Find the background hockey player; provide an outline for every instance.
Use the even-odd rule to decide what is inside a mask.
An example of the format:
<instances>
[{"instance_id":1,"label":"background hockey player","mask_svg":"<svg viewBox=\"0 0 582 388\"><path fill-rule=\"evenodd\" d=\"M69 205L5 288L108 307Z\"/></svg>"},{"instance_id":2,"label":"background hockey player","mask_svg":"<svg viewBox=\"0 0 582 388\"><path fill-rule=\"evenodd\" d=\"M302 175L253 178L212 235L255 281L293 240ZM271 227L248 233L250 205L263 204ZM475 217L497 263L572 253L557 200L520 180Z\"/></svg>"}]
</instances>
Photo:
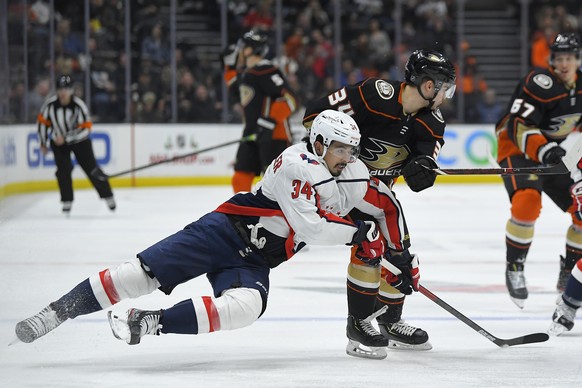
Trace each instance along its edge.
<instances>
[{"instance_id":1,"label":"background hockey player","mask_svg":"<svg viewBox=\"0 0 582 388\"><path fill-rule=\"evenodd\" d=\"M291 144L291 134L288 119L297 108L297 98L282 72L270 61L265 58L268 52L267 36L262 33L250 31L244 34L237 44L223 57L225 68L224 78L229 88L238 98L243 109L243 119L244 125L243 136L256 135L256 140L242 142L237 150L232 185L234 192L251 190L253 179L263 173L267 166L286 148Z\"/></svg>"},{"instance_id":2,"label":"background hockey player","mask_svg":"<svg viewBox=\"0 0 582 388\"><path fill-rule=\"evenodd\" d=\"M342 218L340 208L349 210L361 202L370 186L368 170L358 158L360 135L356 124L348 115L334 111L327 111L315 118L309 137L303 142L287 149L270 165L254 193L239 193L212 212L138 254L137 258L90 277L35 315L18 323L16 327L17 338L28 344L54 329L66 320L105 309L122 300L148 294L158 289L168 294L178 285L206 273L215 295L196 297L183 301L168 309L149 311L130 309L125 316L108 314L114 335L136 345L144 335L164 333L197 334L240 328L252 324L266 309L270 269L289 259L307 243L321 245L358 244L357 255L364 260L378 260L384 252L384 241L373 222L351 222ZM329 203L320 202L320 196L332 199ZM367 331L371 326L369 322L360 328ZM343 186L340 202L340 185ZM384 216L378 211L379 220Z\"/></svg>"},{"instance_id":3,"label":"background hockey player","mask_svg":"<svg viewBox=\"0 0 582 388\"><path fill-rule=\"evenodd\" d=\"M582 258L576 262L566 283L564 293L562 294L557 307L552 317L552 323L548 331L549 334L558 336L564 333L564 332L572 330L577 310L582 306Z\"/></svg>"},{"instance_id":4,"label":"background hockey player","mask_svg":"<svg viewBox=\"0 0 582 388\"><path fill-rule=\"evenodd\" d=\"M386 183L391 190L394 180L402 174L412 191L418 192L432 186L436 178L435 174L427 168L437 167L436 161L444 141L445 122L438 108L446 98L452 98L455 90L455 71L452 63L440 53L428 50L417 50L410 56L405 69L405 82L389 81L373 78L337 90L307 105L303 122L307 129L318 113L326 109L333 109L347 113L356 121L362 134L360 158L367 166L373 175ZM348 319L347 334L349 341L347 350L349 354L366 357L370 354L352 345L356 342L366 346L386 346L390 339L390 346L420 350L432 349L424 330L409 325L401 319L405 295L417 289L418 280L414 275L418 269L418 258L409 252L410 244L409 234L401 205L390 189L375 206L385 212L387 222L385 236L388 242L390 259L403 273L396 277L374 263L364 262L353 253L348 269L347 289L348 305ZM377 317L381 334L376 331L361 332L355 324L387 305L389 311ZM361 220L372 219L365 211L354 211L349 214L354 219Z\"/></svg>"},{"instance_id":5,"label":"background hockey player","mask_svg":"<svg viewBox=\"0 0 582 388\"><path fill-rule=\"evenodd\" d=\"M559 163L566 151L558 145L574 130L579 130L582 114L582 74L580 70L580 41L574 34L559 34L551 46L550 66L546 69L535 69L521 79L514 92L504 115L496 125L498 144L498 161L501 166L515 168ZM504 183L511 202L511 216L506 225L506 284L511 298L518 307L523 308L528 295L524 272L524 266L534 235L534 226L542 207L542 191L563 211L571 214L572 222L567 231L565 256L560 256L560 270L557 283L557 291L563 291L570 272L577 260L582 257L582 172L578 169L571 174L534 176L504 176Z\"/></svg>"}]
</instances>

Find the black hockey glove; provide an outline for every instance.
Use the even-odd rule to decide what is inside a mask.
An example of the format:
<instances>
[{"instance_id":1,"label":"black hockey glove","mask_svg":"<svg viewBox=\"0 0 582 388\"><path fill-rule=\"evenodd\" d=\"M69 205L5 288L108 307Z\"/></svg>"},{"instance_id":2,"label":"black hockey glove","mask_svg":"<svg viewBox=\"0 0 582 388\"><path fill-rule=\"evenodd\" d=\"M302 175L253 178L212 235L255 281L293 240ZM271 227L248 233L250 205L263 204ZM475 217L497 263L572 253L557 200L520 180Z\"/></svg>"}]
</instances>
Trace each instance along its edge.
<instances>
[{"instance_id":1,"label":"black hockey glove","mask_svg":"<svg viewBox=\"0 0 582 388\"><path fill-rule=\"evenodd\" d=\"M414 291L418 291L418 287L420 278L418 257L416 254L411 255L407 249L400 254L391 255L387 254L385 258L388 262L387 266L389 268L385 277L386 282L404 294L409 295Z\"/></svg>"},{"instance_id":2,"label":"black hockey glove","mask_svg":"<svg viewBox=\"0 0 582 388\"><path fill-rule=\"evenodd\" d=\"M371 266L376 267L380 264L380 261L385 252L385 245L384 240L377 228L376 224L371 221L358 221L356 223L358 229L354 235L351 244L354 245L359 245L354 255L363 262Z\"/></svg>"},{"instance_id":3,"label":"black hockey glove","mask_svg":"<svg viewBox=\"0 0 582 388\"><path fill-rule=\"evenodd\" d=\"M541 146L538 151L538 158L543 164L548 165L553 165L558 164L566 153L566 151L555 142L551 142Z\"/></svg>"},{"instance_id":4,"label":"black hockey glove","mask_svg":"<svg viewBox=\"0 0 582 388\"><path fill-rule=\"evenodd\" d=\"M436 173L430 169L437 168L439 167L431 157L425 155L421 155L409 161L402 170L402 174L406 182L412 191L419 192L432 186L436 179Z\"/></svg>"}]
</instances>

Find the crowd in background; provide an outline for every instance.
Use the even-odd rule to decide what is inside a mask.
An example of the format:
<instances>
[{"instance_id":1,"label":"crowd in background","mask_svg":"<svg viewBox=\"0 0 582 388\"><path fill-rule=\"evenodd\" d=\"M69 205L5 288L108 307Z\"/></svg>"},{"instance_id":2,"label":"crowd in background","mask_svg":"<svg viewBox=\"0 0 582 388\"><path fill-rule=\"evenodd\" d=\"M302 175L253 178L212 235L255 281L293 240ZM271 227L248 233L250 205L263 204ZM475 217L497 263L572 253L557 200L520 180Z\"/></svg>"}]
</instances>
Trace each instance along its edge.
<instances>
[{"instance_id":1,"label":"crowd in background","mask_svg":"<svg viewBox=\"0 0 582 388\"><path fill-rule=\"evenodd\" d=\"M51 60L48 43L50 10L47 0L27 1L28 8L24 10L22 1L9 1L8 38L10 49L10 123L33 122L42 104L53 88L50 82L51 66L56 74L67 73L73 77L76 94L82 98L86 94L84 79L86 69L90 69L90 91L91 111L95 122L166 122L171 119L172 67L168 17L161 17L163 1L145 0L131 1L131 59L125 55L124 24L124 0L90 0L88 55L85 45L84 9L82 1L54 0L55 13L54 64ZM275 0L228 0L228 34L231 43L251 28L269 34L272 45L270 56L284 71L303 103L343 85L354 83L372 75L388 79L403 79L403 65L413 49L430 47L440 51L456 63L456 39L454 20L457 4L455 0L414 0L402 2L402 33L400 46L395 44L394 1L354 0L341 2L341 53L334 44L333 15L333 1L301 0L282 2L282 35L281 56L275 56ZM177 88L177 122L219 122L223 120L222 67L219 56L212 58L193 55L191 49L178 42L175 52ZM582 5L577 1L565 1L533 0L530 17L531 66L547 66L549 44L558 32L579 32L582 25ZM458 85L468 97L465 110L465 122L495 123L504 107L496 99L496 91L488 87L487 80L479 72L479 58L470 54L464 56L464 78L459 77ZM179 1L182 12L204 14L219 21L221 1ZM21 59L23 35L22 12L28 14L28 65L25 70ZM132 67L130 117L126 117L125 70L129 63ZM240 121L240 108L231 100L226 121ZM442 108L449 122L455 122L454 100L451 106ZM341 68L339 80L334 77L334 65L338 54ZM25 71L30 82L27 94L24 81ZM28 115L23 114L26 99ZM215 29L220 32L220 24L216 22Z\"/></svg>"}]
</instances>

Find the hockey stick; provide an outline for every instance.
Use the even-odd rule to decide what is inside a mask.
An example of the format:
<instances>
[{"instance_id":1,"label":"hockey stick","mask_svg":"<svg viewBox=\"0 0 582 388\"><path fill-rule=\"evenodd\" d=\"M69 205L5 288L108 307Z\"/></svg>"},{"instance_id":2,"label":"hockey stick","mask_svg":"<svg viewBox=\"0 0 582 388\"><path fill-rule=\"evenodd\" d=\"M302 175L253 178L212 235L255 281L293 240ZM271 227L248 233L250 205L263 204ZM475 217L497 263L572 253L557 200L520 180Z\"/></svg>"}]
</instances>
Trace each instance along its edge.
<instances>
[{"instance_id":1,"label":"hockey stick","mask_svg":"<svg viewBox=\"0 0 582 388\"><path fill-rule=\"evenodd\" d=\"M486 338L500 347L506 347L524 344L543 342L547 341L549 339L549 335L545 333L536 333L509 339L502 339L494 336L469 318L448 304L423 286L419 284L419 290L417 290L435 303ZM393 274L398 275L402 273L400 270L387 260L383 259L381 261L381 265Z\"/></svg>"},{"instance_id":2,"label":"hockey stick","mask_svg":"<svg viewBox=\"0 0 582 388\"><path fill-rule=\"evenodd\" d=\"M582 157L582 135L580 135L566 153L561 162L555 165L547 166L526 167L506 168L464 168L456 169L436 168L432 169L426 166L424 167L433 171L439 175L527 175L531 174L542 175L563 174L568 173L575 168Z\"/></svg>"},{"instance_id":3,"label":"hockey stick","mask_svg":"<svg viewBox=\"0 0 582 388\"><path fill-rule=\"evenodd\" d=\"M490 333L473 321L448 304L423 286L419 284L419 292L425 296L464 323L495 344L500 347L506 347L525 344L544 342L549 339L549 335L545 333L535 333L508 339L502 339L495 336Z\"/></svg>"},{"instance_id":4,"label":"hockey stick","mask_svg":"<svg viewBox=\"0 0 582 388\"><path fill-rule=\"evenodd\" d=\"M197 150L187 154L179 155L173 157L169 159L162 160L145 165L130 169L126 170L113 174L108 175L98 168L94 169L91 173L92 176L97 179L103 181L107 180L109 178L113 178L130 173L138 171L158 165L171 162L199 154L205 152L221 148L246 141L254 141L257 135L251 134L240 139L231 141L217 145Z\"/></svg>"}]
</instances>

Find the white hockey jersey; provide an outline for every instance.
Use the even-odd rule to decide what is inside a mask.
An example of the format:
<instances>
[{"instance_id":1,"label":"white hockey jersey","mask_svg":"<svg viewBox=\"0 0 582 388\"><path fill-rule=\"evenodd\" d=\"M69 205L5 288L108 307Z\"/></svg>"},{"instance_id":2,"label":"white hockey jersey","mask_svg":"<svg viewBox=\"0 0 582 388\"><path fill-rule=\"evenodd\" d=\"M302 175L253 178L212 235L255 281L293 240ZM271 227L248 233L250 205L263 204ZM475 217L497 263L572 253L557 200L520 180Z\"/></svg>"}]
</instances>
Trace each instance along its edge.
<instances>
[{"instance_id":1,"label":"white hockey jersey","mask_svg":"<svg viewBox=\"0 0 582 388\"><path fill-rule=\"evenodd\" d=\"M217 208L218 212L230 214L240 232L246 234L249 241L265 255L275 259L276 265L289 258L306 244L323 245L338 245L350 243L357 229L353 223L342 218L353 208L362 202L370 183L369 173L365 165L359 160L348 164L339 177L334 178L325 165L320 162L316 155L308 151L306 143L300 143L288 148L272 162L253 193L239 193Z\"/></svg>"}]
</instances>

